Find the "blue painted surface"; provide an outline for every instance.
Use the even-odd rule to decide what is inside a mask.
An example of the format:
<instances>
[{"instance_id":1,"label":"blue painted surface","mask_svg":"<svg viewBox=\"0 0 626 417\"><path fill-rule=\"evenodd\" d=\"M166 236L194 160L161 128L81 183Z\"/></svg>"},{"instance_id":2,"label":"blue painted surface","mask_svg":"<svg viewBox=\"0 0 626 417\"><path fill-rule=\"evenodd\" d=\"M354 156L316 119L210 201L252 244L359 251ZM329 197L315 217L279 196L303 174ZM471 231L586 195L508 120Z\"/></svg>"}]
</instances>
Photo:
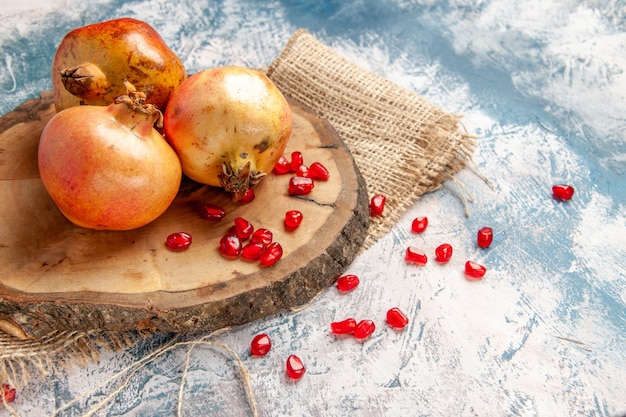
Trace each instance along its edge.
<instances>
[{"instance_id":1,"label":"blue painted surface","mask_svg":"<svg viewBox=\"0 0 626 417\"><path fill-rule=\"evenodd\" d=\"M0 30L0 114L50 88L49 69L54 50L64 33L83 24L124 15L141 18L155 27L192 72L215 65L232 64L262 67L272 62L296 28L303 27L351 60L419 94L448 111L463 114L465 128L480 137L475 163L494 185L491 189L469 168L457 176L475 197L469 218L464 217L459 188L450 183L416 203L389 234L355 260L348 272L359 274L362 284L351 294L339 294L331 287L303 312L281 314L234 329L213 339L234 348L247 368L260 415L267 416L448 416L618 416L626 413L626 237L626 11L622 0L492 0L278 1L259 3L252 0L167 2L157 0L72 2L57 0L39 6L34 0L14 4L1 0L0 15L5 23ZM211 345L179 346L156 357L131 376L123 370L172 338L164 335L137 344L124 352L103 353L100 362L70 369L22 389L14 406L19 415L52 415L59 406L77 401L58 415L85 415L130 376L129 385L100 406L94 415L176 415L182 373L188 352L191 360L184 387L183 415L251 416L250 406L233 357ZM365 343L329 335L328 323L349 316L374 319L378 329ZM422 268L405 264L402 256L407 245L417 246L430 253L442 242L452 243L455 253L448 265L431 262ZM287 380L282 369L289 353L297 353L307 365L307 375L296 384ZM395 305L404 310L412 321L404 332L393 331L384 324L384 312ZM274 345L268 357L254 358L247 352L250 339L259 332L269 333ZM474 259L490 268L484 280L470 283L461 272L466 259ZM562 182L571 183L577 191L570 203L552 200L550 186ZM487 224L497 233L493 247L483 251L475 246L475 232ZM424 235L411 234L410 221L419 214L428 216L431 224Z\"/></svg>"}]
</instances>

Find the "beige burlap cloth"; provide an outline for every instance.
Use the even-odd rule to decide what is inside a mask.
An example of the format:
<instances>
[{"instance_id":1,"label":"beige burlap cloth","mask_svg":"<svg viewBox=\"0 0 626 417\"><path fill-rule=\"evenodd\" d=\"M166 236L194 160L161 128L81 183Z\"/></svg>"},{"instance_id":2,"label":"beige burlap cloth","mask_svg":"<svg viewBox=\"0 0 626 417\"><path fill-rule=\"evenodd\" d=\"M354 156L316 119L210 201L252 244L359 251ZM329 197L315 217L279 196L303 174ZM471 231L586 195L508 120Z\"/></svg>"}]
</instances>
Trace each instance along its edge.
<instances>
[{"instance_id":1,"label":"beige burlap cloth","mask_svg":"<svg viewBox=\"0 0 626 417\"><path fill-rule=\"evenodd\" d=\"M450 179L470 160L476 141L460 129L459 117L443 111L416 94L354 64L320 42L304 30L299 30L291 38L285 48L267 70L267 74L283 93L309 107L328 120L340 135L350 150L367 184L368 195L385 194L387 201L384 216L374 218L364 247L368 247L393 226L405 209L415 203L422 194L437 189L446 179ZM45 375L66 363L81 363L97 357L98 347L105 346L116 349L128 346L141 336L136 332L118 333L94 331L89 333L75 332L54 333L41 340L20 341L0 331L0 381L23 382L34 372Z\"/></svg>"}]
</instances>

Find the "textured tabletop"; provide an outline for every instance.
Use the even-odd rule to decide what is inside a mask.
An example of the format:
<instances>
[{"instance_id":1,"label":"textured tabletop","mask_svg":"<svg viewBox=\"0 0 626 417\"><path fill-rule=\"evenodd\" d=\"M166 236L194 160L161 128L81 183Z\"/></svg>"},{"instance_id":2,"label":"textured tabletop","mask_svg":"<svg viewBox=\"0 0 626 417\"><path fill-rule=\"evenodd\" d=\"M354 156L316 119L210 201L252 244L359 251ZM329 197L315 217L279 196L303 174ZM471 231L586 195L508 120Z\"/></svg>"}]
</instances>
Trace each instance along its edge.
<instances>
[{"instance_id":1,"label":"textured tabletop","mask_svg":"<svg viewBox=\"0 0 626 417\"><path fill-rule=\"evenodd\" d=\"M348 59L420 95L448 112L463 115L463 125L478 141L473 164L413 205L389 233L355 259L346 272L359 276L361 285L346 294L331 286L305 308L273 316L216 334L185 336L160 335L137 341L127 349L100 352L100 360L66 368L20 387L9 411L0 404L0 415L37 416L201 416L621 416L626 414L626 140L626 11L621 0L418 0L324 1L182 0L9 1L0 0L0 114L51 88L50 67L56 46L67 31L85 24L122 16L134 17L150 23L181 58L189 72L226 64L262 68L272 63L296 29L304 28ZM374 320L377 330L364 341L331 335L329 323L349 317ZM250 355L250 340L258 333L268 333L274 345L263 358ZM308 371L296 382L285 375L285 361L291 353L300 356ZM399 332L386 325L385 313L397 306L409 316L409 325ZM468 259L488 267L483 280L467 280L463 266ZM427 252L430 260L423 266L407 263L403 255L410 245ZM494 228L494 242L487 250L476 247L476 232L485 225ZM570 202L553 199L551 187L560 183L572 184L576 191ZM434 262L434 249L442 243L450 243L455 251L447 265ZM430 224L422 235L411 232L412 219L427 215Z\"/></svg>"}]
</instances>

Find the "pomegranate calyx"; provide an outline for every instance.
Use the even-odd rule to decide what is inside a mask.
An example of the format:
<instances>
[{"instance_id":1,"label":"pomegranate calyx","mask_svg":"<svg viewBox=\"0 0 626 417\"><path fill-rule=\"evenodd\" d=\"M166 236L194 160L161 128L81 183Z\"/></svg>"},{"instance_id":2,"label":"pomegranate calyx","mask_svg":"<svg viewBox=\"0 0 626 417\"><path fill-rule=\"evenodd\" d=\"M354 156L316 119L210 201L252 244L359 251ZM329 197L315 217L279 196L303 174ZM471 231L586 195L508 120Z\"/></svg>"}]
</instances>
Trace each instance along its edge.
<instances>
[{"instance_id":1,"label":"pomegranate calyx","mask_svg":"<svg viewBox=\"0 0 626 417\"><path fill-rule=\"evenodd\" d=\"M252 168L251 161L247 161L244 165L238 168L234 167L232 163L222 162L222 173L219 174L219 180L222 187L228 192L232 194L233 201L239 201L245 194L248 189L256 187L260 181L267 174L261 171L258 171Z\"/></svg>"},{"instance_id":2,"label":"pomegranate calyx","mask_svg":"<svg viewBox=\"0 0 626 417\"><path fill-rule=\"evenodd\" d=\"M132 130L144 124L144 129L150 129L155 126L159 128L163 127L163 114L154 104L145 104L146 94L136 90L133 84L125 80L124 83L127 90L127 95L117 97L114 102L110 107L115 118ZM144 121L137 120L132 113L134 113L146 116ZM132 110L129 113L128 109Z\"/></svg>"},{"instance_id":3,"label":"pomegranate calyx","mask_svg":"<svg viewBox=\"0 0 626 417\"><path fill-rule=\"evenodd\" d=\"M73 95L84 100L94 100L106 94L110 90L110 86L106 76L98 66L93 63L86 63L79 65L63 69L60 73L62 83L66 90Z\"/></svg>"}]
</instances>

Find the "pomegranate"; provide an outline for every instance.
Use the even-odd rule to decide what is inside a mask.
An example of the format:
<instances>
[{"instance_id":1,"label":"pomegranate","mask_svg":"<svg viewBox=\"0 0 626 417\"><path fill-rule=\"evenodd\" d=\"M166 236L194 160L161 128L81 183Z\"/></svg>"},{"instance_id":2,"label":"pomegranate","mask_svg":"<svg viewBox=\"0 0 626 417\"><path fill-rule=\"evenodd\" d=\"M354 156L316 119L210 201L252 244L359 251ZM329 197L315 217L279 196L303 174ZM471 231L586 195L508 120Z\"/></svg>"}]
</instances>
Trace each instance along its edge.
<instances>
[{"instance_id":1,"label":"pomegranate","mask_svg":"<svg viewBox=\"0 0 626 417\"><path fill-rule=\"evenodd\" d=\"M164 114L164 126L167 139L179 155L184 173L191 179L204 184L220 187L233 194L234 200L238 200L250 188L254 188L264 176L272 170L283 153L292 131L292 117L289 105L277 87L262 73L256 70L233 66L226 66L201 71L189 77L173 91Z\"/></svg>"},{"instance_id":2,"label":"pomegranate","mask_svg":"<svg viewBox=\"0 0 626 417\"><path fill-rule=\"evenodd\" d=\"M53 200L65 216L76 225L92 229L127 230L138 228L156 219L167 209L177 194L182 175L180 162L176 154L154 127L162 119L162 114L155 106L142 103L146 96L135 91L129 86L129 95L119 97L114 104L107 106L81 106L68 108L56 114L46 125L41 135L38 152L38 166L43 184Z\"/></svg>"},{"instance_id":3,"label":"pomegranate","mask_svg":"<svg viewBox=\"0 0 626 417\"><path fill-rule=\"evenodd\" d=\"M119 96L126 94L124 81L130 82L140 91L146 93L146 102L164 110L171 92L177 86L186 78L186 71L180 59L166 44L154 28L142 21L130 18L121 18L88 25L75 29L66 34L57 48L52 65L52 84L56 111L83 104L96 105L109 105Z\"/></svg>"}]
</instances>

